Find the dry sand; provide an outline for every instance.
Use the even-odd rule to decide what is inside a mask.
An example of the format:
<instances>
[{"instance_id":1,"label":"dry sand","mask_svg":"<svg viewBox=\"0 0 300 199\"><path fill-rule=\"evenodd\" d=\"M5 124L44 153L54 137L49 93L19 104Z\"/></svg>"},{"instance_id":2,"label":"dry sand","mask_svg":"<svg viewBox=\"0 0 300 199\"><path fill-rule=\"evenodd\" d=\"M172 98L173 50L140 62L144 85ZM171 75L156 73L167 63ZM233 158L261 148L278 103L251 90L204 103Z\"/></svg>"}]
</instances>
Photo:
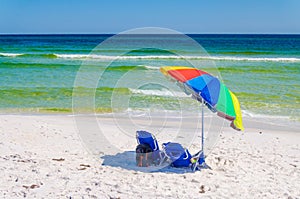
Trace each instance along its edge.
<instances>
[{"instance_id":1,"label":"dry sand","mask_svg":"<svg viewBox=\"0 0 300 199\"><path fill-rule=\"evenodd\" d=\"M0 168L2 177L0 179L0 198L20 198L24 197L33 198L151 198L290 198L300 198L300 135L298 127L289 128L270 123L263 123L251 119L245 120L246 128L245 132L237 132L229 128L224 128L218 138L217 143L210 149L206 161L213 170L203 170L199 172L192 173L188 170L167 168L161 171L151 172L144 172L134 168L134 151L136 143L133 137L125 136L110 117L98 118L101 122L101 127L107 134L108 138L119 150L119 154L109 154L104 150L97 155L89 153L87 143L78 132L78 124L74 122L74 117L65 115L0 115ZM156 136L161 143L169 138L162 135ZM197 149L193 143L190 147L192 151Z\"/></svg>"}]
</instances>

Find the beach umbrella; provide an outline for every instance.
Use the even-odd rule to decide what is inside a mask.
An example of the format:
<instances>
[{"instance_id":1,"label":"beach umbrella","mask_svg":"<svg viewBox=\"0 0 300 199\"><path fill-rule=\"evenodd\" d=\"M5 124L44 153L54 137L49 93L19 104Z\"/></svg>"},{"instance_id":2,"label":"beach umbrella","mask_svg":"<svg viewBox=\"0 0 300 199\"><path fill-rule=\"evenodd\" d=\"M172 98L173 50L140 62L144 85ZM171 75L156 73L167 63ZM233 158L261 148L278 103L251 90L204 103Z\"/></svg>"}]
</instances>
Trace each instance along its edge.
<instances>
[{"instance_id":1,"label":"beach umbrella","mask_svg":"<svg viewBox=\"0 0 300 199\"><path fill-rule=\"evenodd\" d=\"M190 67L178 66L167 66L165 67L161 67L160 70L166 77L172 81L175 81L178 86L187 94L192 96L195 99L201 102L202 112L202 125L201 148L201 152L198 156L196 162L195 168L199 166L204 167L206 166L205 162L204 149L204 125L203 108L204 106L208 107L211 111L217 113L217 115L231 121L231 125L230 126L236 130L244 130L242 122L242 117L239 102L237 98L219 79L208 73L204 71L194 68Z\"/></svg>"}]
</instances>

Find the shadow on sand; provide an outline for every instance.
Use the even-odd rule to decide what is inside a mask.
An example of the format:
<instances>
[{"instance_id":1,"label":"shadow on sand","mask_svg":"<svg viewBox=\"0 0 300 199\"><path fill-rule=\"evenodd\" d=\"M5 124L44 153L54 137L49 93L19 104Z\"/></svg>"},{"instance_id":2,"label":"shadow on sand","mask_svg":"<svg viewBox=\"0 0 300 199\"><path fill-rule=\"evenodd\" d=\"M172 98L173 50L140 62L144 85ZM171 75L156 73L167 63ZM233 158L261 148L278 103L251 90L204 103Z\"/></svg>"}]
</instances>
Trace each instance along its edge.
<instances>
[{"instance_id":1,"label":"shadow on sand","mask_svg":"<svg viewBox=\"0 0 300 199\"><path fill-rule=\"evenodd\" d=\"M102 165L108 166L121 168L134 171L138 171L147 173L154 172L175 173L181 174L186 173L190 173L191 171L192 173L191 168L178 168L172 167L167 163L164 164L160 166L158 166L140 167L136 166L136 162L135 158L136 154L135 151L125 151L121 153L117 153L116 155L105 155L100 158L104 160L103 161Z\"/></svg>"}]
</instances>

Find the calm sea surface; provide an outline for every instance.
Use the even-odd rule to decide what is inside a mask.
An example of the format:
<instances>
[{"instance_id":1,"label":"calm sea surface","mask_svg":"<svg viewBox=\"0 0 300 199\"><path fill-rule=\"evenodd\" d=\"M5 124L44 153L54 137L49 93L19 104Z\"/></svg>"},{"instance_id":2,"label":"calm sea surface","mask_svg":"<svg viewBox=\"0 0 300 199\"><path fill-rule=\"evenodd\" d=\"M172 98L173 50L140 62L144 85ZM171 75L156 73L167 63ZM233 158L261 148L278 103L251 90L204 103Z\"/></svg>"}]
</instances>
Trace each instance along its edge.
<instances>
[{"instance_id":1,"label":"calm sea surface","mask_svg":"<svg viewBox=\"0 0 300 199\"><path fill-rule=\"evenodd\" d=\"M201 52L182 39L171 35L132 35L122 40L112 40L106 47L96 46L114 35L0 35L0 112L71 112L74 83L77 73L81 66L85 66L91 75L87 75L83 78L99 78L95 92L95 112L110 112L114 110L121 111L154 109L175 110L180 108L191 112L197 106L196 102L183 94L180 90L168 90L167 80L159 71L160 66L196 65L196 67L209 72L219 77L238 97L244 114L252 116L259 115L266 115L278 117L284 117L299 121L300 115L300 35L187 35L205 49L208 54ZM86 91L93 88L83 84L77 91L83 100L86 96ZM126 104L122 103L119 96L130 99ZM102 74L97 77L91 74ZM114 100L115 95L118 99Z\"/></svg>"}]
</instances>

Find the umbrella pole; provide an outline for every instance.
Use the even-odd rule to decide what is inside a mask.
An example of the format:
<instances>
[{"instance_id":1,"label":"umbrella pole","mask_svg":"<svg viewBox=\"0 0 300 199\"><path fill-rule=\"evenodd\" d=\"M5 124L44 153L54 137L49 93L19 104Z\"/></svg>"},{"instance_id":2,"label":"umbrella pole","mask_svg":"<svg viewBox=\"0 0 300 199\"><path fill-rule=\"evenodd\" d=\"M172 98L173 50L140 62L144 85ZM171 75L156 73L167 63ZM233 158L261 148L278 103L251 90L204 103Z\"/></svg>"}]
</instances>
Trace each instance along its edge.
<instances>
[{"instance_id":1,"label":"umbrella pole","mask_svg":"<svg viewBox=\"0 0 300 199\"><path fill-rule=\"evenodd\" d=\"M193 164L192 165L192 169L193 171L200 170L202 168L210 168L206 165L205 161L204 150L204 103L202 98L201 107L202 122L201 131L201 150L198 154L197 152L197 158L195 163Z\"/></svg>"},{"instance_id":2,"label":"umbrella pole","mask_svg":"<svg viewBox=\"0 0 300 199\"><path fill-rule=\"evenodd\" d=\"M201 137L201 151L200 155L199 160L200 165L204 165L202 164L205 163L204 148L204 105L203 98L201 104L202 118L202 122Z\"/></svg>"}]
</instances>

